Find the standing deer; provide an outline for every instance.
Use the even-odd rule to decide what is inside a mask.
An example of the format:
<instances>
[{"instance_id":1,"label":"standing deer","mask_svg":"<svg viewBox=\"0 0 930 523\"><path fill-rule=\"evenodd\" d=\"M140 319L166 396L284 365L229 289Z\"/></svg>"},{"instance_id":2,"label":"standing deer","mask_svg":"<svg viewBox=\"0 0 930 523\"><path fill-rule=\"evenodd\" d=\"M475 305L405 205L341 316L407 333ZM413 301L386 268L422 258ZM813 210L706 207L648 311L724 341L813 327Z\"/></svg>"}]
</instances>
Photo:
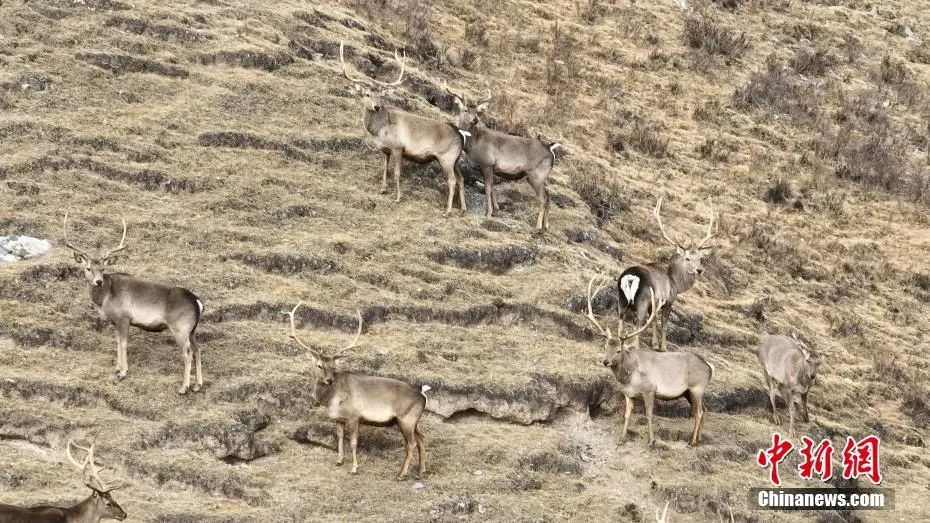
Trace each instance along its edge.
<instances>
[{"instance_id":1,"label":"standing deer","mask_svg":"<svg viewBox=\"0 0 930 523\"><path fill-rule=\"evenodd\" d=\"M337 423L337 465L342 465L344 457L343 447L345 431L349 432L352 460L351 474L356 474L358 467L356 451L360 423L379 426L397 424L405 439L405 457L397 480L406 479L415 448L418 453L418 475L425 475L425 441L417 426L426 404L426 393L431 388L425 384L419 390L407 383L395 379L362 375L351 371L336 370L337 363L351 350L359 346L358 341L362 331L362 315L358 312L359 324L355 339L347 346L331 355L324 354L302 342L297 336L294 315L303 302L301 300L288 314L290 318L290 336L298 345L307 350L314 364L315 394L318 404L326 406L328 417Z\"/></svg>"},{"instance_id":2,"label":"standing deer","mask_svg":"<svg viewBox=\"0 0 930 523\"><path fill-rule=\"evenodd\" d=\"M802 421L809 422L807 398L810 389L814 383L818 369L824 359L822 355L813 354L807 346L795 336L790 337L781 335L766 335L761 339L758 354L769 393L774 424L780 424L775 402L775 392L776 386L787 404L789 412L789 436L793 435L793 428L795 416L795 402L800 401L802 408Z\"/></svg>"},{"instance_id":3,"label":"standing deer","mask_svg":"<svg viewBox=\"0 0 930 523\"><path fill-rule=\"evenodd\" d=\"M194 392L200 391L203 383L200 350L195 338L195 332L204 308L202 301L188 290L139 279L124 273L106 273L106 269L114 264L120 254L126 247L127 223L122 219L123 231L119 246L103 253L90 254L68 241L68 213L66 213L63 226L65 246L73 251L75 260L82 265L89 287L90 299L101 320L112 323L116 331L117 343L117 379L124 380L128 372L127 346L130 325L149 332L160 332L168 329L181 350L184 363L183 382L178 394L186 394L190 388L190 378L192 359L196 364L196 383L193 387Z\"/></svg>"},{"instance_id":4,"label":"standing deer","mask_svg":"<svg viewBox=\"0 0 930 523\"><path fill-rule=\"evenodd\" d=\"M668 262L655 262L627 268L618 279L618 306L620 315L619 336L623 335L624 321L632 321L635 329L642 326L650 312L646 290L650 289L658 301L663 304L659 320L653 323L653 337L652 344L654 349L659 346L658 337L659 323L661 323L661 350L665 351L669 316L676 297L691 288L699 275L703 272L702 259L714 248L706 244L716 235L714 230L715 216L711 209L706 235L699 241L683 244L675 237L671 237L664 228L660 213L662 201L660 197L654 210L653 215L665 240L676 247L677 255ZM634 339L634 347L639 350L639 336Z\"/></svg>"},{"instance_id":5,"label":"standing deer","mask_svg":"<svg viewBox=\"0 0 930 523\"><path fill-rule=\"evenodd\" d=\"M468 104L463 96L455 93L447 88L447 91L452 95L459 109L457 125L459 129L469 133L470 137L465 141L464 152L466 157L481 169L484 181L487 204L486 217L491 217L499 209L494 188L494 174L508 181L526 178L536 193L539 204L539 209L536 228L540 230L548 229L549 225L548 219L550 200L546 184L555 162L555 149L562 145L558 143L547 144L538 139L528 138L510 135L489 129L482 125L481 119L491 98L490 90L486 97L472 104Z\"/></svg>"},{"instance_id":6,"label":"standing deer","mask_svg":"<svg viewBox=\"0 0 930 523\"><path fill-rule=\"evenodd\" d=\"M447 207L444 216L448 216L452 211L453 201L457 182L459 191L461 210L466 211L464 180L455 170L455 164L469 135L457 129L454 125L414 115L395 107L385 105L384 98L389 92L391 87L402 84L406 61L401 61L401 70L397 80L389 84L368 78L371 83L383 86L379 93L369 87L363 88L364 80L354 79L349 75L344 59L344 44L340 41L340 59L345 77L362 90L363 106L363 123L366 130L373 138L376 146L386 155L382 175L381 194L387 193L387 173L393 166L396 191L395 203L401 200L400 177L403 160L407 159L421 164L437 161L446 177L448 186Z\"/></svg>"},{"instance_id":7,"label":"standing deer","mask_svg":"<svg viewBox=\"0 0 930 523\"><path fill-rule=\"evenodd\" d=\"M703 402L703 396L714 374L714 368L700 356L685 352L661 352L630 350L625 347L626 341L644 331L656 317L657 310L654 292L650 291L651 316L640 328L627 335L614 338L609 328L602 327L593 313L592 299L607 283L602 283L592 294L591 289L596 277L592 277L587 286L587 316L600 334L606 338L605 345L606 352L602 364L611 369L621 386L625 399L624 421L619 443L625 441L635 396L642 396L645 406L650 446L655 444L652 418L655 399L672 400L684 397L690 402L694 425L690 446L697 446L701 440L703 420L706 408ZM665 304L658 302L659 309Z\"/></svg>"},{"instance_id":8,"label":"standing deer","mask_svg":"<svg viewBox=\"0 0 930 523\"><path fill-rule=\"evenodd\" d=\"M93 453L94 449L93 443L89 448L81 447L69 441L66 451L69 461L82 472L85 485L92 490L92 494L81 502L71 507L37 506L27 508L8 505L0 505L0 522L5 523L97 523L103 519L125 520L128 515L110 495L113 490L120 488L123 484L110 484L101 479L99 473L104 467L95 465ZM71 455L71 445L88 453L81 464Z\"/></svg>"}]
</instances>

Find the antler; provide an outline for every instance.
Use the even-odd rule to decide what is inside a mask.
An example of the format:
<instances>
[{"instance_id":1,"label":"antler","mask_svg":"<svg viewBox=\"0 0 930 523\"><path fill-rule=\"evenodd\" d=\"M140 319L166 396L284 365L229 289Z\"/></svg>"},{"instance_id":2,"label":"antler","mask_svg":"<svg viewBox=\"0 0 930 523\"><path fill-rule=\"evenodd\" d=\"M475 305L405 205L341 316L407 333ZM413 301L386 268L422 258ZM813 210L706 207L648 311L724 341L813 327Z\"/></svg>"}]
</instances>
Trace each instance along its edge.
<instances>
[{"instance_id":1,"label":"antler","mask_svg":"<svg viewBox=\"0 0 930 523\"><path fill-rule=\"evenodd\" d=\"M490 89L488 87L486 97L481 99L476 102L476 105L479 105L483 103L489 102L492 98L492 94Z\"/></svg>"},{"instance_id":2,"label":"antler","mask_svg":"<svg viewBox=\"0 0 930 523\"><path fill-rule=\"evenodd\" d=\"M597 320L593 313L592 301L594 296L605 287L605 283L600 284L592 295L591 289L594 281L597 277L597 274L589 280L587 287L587 312L586 316L594 325L599 331L601 335L606 336L609 341L613 338L612 334L609 328L604 328Z\"/></svg>"},{"instance_id":3,"label":"antler","mask_svg":"<svg viewBox=\"0 0 930 523\"><path fill-rule=\"evenodd\" d=\"M653 322L659 309L663 307L665 302L661 300L657 308L655 298L655 294L652 288L649 287L651 306L651 315L643 325L638 329L629 334L620 336L620 340L626 340L634 337L645 331L648 326Z\"/></svg>"},{"instance_id":4,"label":"antler","mask_svg":"<svg viewBox=\"0 0 930 523\"><path fill-rule=\"evenodd\" d=\"M363 321L361 312L357 309L358 323L358 327L356 335L353 341L347 346L341 349L336 353L334 357L337 358L341 357L347 352L361 345L358 341L362 332Z\"/></svg>"},{"instance_id":5,"label":"antler","mask_svg":"<svg viewBox=\"0 0 930 523\"><path fill-rule=\"evenodd\" d=\"M119 246L107 252L103 257L104 260L110 258L117 253L125 249L126 247L125 241L127 232L127 225L125 220L123 217L122 222L123 230L121 240Z\"/></svg>"},{"instance_id":6,"label":"antler","mask_svg":"<svg viewBox=\"0 0 930 523\"><path fill-rule=\"evenodd\" d=\"M69 212L71 211L66 211L64 218L63 224L63 228L64 242L66 247L74 251L87 256L86 251L76 246L69 241L68 236L67 227Z\"/></svg>"},{"instance_id":7,"label":"antler","mask_svg":"<svg viewBox=\"0 0 930 523\"><path fill-rule=\"evenodd\" d=\"M445 79L443 82L443 86L446 91L455 98L463 105L462 110L467 106L467 101L465 96L461 94L455 92L450 89Z\"/></svg>"},{"instance_id":8,"label":"antler","mask_svg":"<svg viewBox=\"0 0 930 523\"><path fill-rule=\"evenodd\" d=\"M88 447L83 447L76 444L73 440L69 440L66 449L66 454L69 460L74 466L83 471L85 485L92 489L102 493L110 492L123 486L123 482L113 483L109 483L103 480L98 474L107 467L95 465L94 457L95 441ZM73 456L71 452L71 445L86 452L87 454L83 462L79 463Z\"/></svg>"},{"instance_id":9,"label":"antler","mask_svg":"<svg viewBox=\"0 0 930 523\"><path fill-rule=\"evenodd\" d=\"M688 249L678 240L677 235L673 238L668 234L662 222L660 211L663 197L659 197L656 207L654 208L653 215L658 224L661 233L664 239L668 242L680 249L685 250Z\"/></svg>"},{"instance_id":10,"label":"antler","mask_svg":"<svg viewBox=\"0 0 930 523\"><path fill-rule=\"evenodd\" d=\"M396 49L394 53L394 58L401 63L401 69L397 80L389 83L380 81L372 78L367 78L368 81L389 87L398 85L402 83L406 64L406 51L404 51L403 60L399 58ZM340 61L342 65L344 76L350 81L357 83L364 83L366 80L357 80L351 77L348 73L344 59L344 41L340 41Z\"/></svg>"},{"instance_id":11,"label":"antler","mask_svg":"<svg viewBox=\"0 0 930 523\"><path fill-rule=\"evenodd\" d=\"M304 304L301 300L290 312L284 312L289 315L291 332L289 337L293 340L300 346L310 352L313 357L317 358L321 358L322 356L320 352L312 348L300 340L297 335L295 325L294 316L299 307Z\"/></svg>"},{"instance_id":12,"label":"antler","mask_svg":"<svg viewBox=\"0 0 930 523\"><path fill-rule=\"evenodd\" d=\"M710 216L710 220L708 226L707 231L704 237L697 244L697 249L708 249L711 247L705 247L705 244L711 239L716 236L716 231L714 230L715 220L715 214L712 207L708 207Z\"/></svg>"},{"instance_id":13,"label":"antler","mask_svg":"<svg viewBox=\"0 0 930 523\"><path fill-rule=\"evenodd\" d=\"M656 509L656 517L657 523L667 523L666 514L667 516L667 511L670 502L667 502L662 513L660 518L658 509Z\"/></svg>"}]
</instances>

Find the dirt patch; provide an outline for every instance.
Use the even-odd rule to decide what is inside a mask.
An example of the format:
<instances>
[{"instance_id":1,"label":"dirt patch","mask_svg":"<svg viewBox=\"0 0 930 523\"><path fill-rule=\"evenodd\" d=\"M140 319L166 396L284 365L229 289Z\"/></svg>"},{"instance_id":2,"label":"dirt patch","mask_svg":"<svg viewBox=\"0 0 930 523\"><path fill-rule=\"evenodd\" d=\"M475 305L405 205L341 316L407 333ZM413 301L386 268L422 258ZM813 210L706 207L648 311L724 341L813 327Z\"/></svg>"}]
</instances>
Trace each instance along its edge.
<instances>
[{"instance_id":1,"label":"dirt patch","mask_svg":"<svg viewBox=\"0 0 930 523\"><path fill-rule=\"evenodd\" d=\"M203 65L225 64L250 69L260 69L268 72L272 72L280 68L290 64L294 61L293 56L285 53L273 54L275 55L254 51L240 50L238 51L223 51L215 53L205 54L201 54L199 58L199 63Z\"/></svg>"},{"instance_id":2,"label":"dirt patch","mask_svg":"<svg viewBox=\"0 0 930 523\"><path fill-rule=\"evenodd\" d=\"M314 27L321 28L327 28L327 24L330 22L336 22L337 20L333 17L317 10L311 11L296 11L292 13L294 17Z\"/></svg>"},{"instance_id":3,"label":"dirt patch","mask_svg":"<svg viewBox=\"0 0 930 523\"><path fill-rule=\"evenodd\" d=\"M92 160L88 158L55 158L46 156L33 161L6 168L13 174L29 174L50 171L77 170L86 170L110 180L132 185L150 191L162 191L175 193L182 192L194 193L202 190L206 187L200 182L169 177L165 172L149 169L145 169L137 171L130 171Z\"/></svg>"},{"instance_id":4,"label":"dirt patch","mask_svg":"<svg viewBox=\"0 0 930 523\"><path fill-rule=\"evenodd\" d=\"M114 27L133 34L150 36L169 43L201 43L208 40L212 37L207 34L189 30L181 27L153 24L141 19L120 16L116 16L108 20L104 25L106 27Z\"/></svg>"},{"instance_id":5,"label":"dirt patch","mask_svg":"<svg viewBox=\"0 0 930 523\"><path fill-rule=\"evenodd\" d=\"M187 70L171 65L164 64L151 60L134 57L128 55L104 53L79 53L76 58L92 65L112 72L117 75L128 73L149 73L174 78L186 78L190 75Z\"/></svg>"},{"instance_id":6,"label":"dirt patch","mask_svg":"<svg viewBox=\"0 0 930 523\"><path fill-rule=\"evenodd\" d=\"M538 247L522 245L511 244L483 249L468 249L452 246L446 246L435 252L428 254L428 258L434 261L445 264L451 263L463 268L488 272L499 275L504 274L519 265L535 263L539 255Z\"/></svg>"},{"instance_id":7,"label":"dirt patch","mask_svg":"<svg viewBox=\"0 0 930 523\"><path fill-rule=\"evenodd\" d=\"M298 275L304 273L310 273L321 275L341 271L340 265L331 260L314 256L292 255L279 253L263 254L246 253L229 255L220 257L220 261L235 260L272 274L285 275Z\"/></svg>"},{"instance_id":8,"label":"dirt patch","mask_svg":"<svg viewBox=\"0 0 930 523\"><path fill-rule=\"evenodd\" d=\"M601 239L600 235L596 230L577 228L571 228L566 231L566 238L569 243L579 243L588 244L594 247L600 251L610 256L617 261L621 262L625 260L623 251Z\"/></svg>"},{"instance_id":9,"label":"dirt patch","mask_svg":"<svg viewBox=\"0 0 930 523\"><path fill-rule=\"evenodd\" d=\"M365 146L365 142L362 138L337 137L333 138L312 138L300 139L292 141L290 145L304 149L321 152L355 152L362 151Z\"/></svg>"},{"instance_id":10,"label":"dirt patch","mask_svg":"<svg viewBox=\"0 0 930 523\"><path fill-rule=\"evenodd\" d=\"M291 40L289 44L289 48L294 55L307 60L335 59L338 58L339 48L339 43L334 41L311 40L299 37Z\"/></svg>"},{"instance_id":11,"label":"dirt patch","mask_svg":"<svg viewBox=\"0 0 930 523\"><path fill-rule=\"evenodd\" d=\"M274 150L282 152L286 158L300 160L308 163L313 162L313 157L293 146L247 133L231 131L220 131L216 132L203 133L198 136L198 144L204 147L222 147L264 150Z\"/></svg>"},{"instance_id":12,"label":"dirt patch","mask_svg":"<svg viewBox=\"0 0 930 523\"><path fill-rule=\"evenodd\" d=\"M218 459L226 461L249 461L280 452L280 446L278 442L259 437L259 433L269 425L271 417L261 411L253 410L240 413L236 421L228 420L207 421L200 419L184 423L168 422L156 431L146 436L139 445L142 449L163 448L189 448L208 452Z\"/></svg>"}]
</instances>

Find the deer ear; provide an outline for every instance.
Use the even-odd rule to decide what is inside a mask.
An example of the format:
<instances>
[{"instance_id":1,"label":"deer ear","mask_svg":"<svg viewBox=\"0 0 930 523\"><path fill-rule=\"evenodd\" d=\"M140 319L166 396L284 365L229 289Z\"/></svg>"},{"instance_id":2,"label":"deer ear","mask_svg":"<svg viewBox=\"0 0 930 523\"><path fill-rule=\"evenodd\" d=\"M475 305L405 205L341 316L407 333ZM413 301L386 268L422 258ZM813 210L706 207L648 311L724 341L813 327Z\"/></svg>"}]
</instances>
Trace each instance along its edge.
<instances>
[{"instance_id":1,"label":"deer ear","mask_svg":"<svg viewBox=\"0 0 930 523\"><path fill-rule=\"evenodd\" d=\"M83 263L86 259L86 256L83 254L78 252L74 252L73 254L75 261L79 263Z\"/></svg>"},{"instance_id":2,"label":"deer ear","mask_svg":"<svg viewBox=\"0 0 930 523\"><path fill-rule=\"evenodd\" d=\"M117 259L118 260L119 256L112 256L107 258L103 261L103 262L105 266L111 266L116 263Z\"/></svg>"},{"instance_id":3,"label":"deer ear","mask_svg":"<svg viewBox=\"0 0 930 523\"><path fill-rule=\"evenodd\" d=\"M488 104L489 103L485 102L476 107L475 109L477 113L482 114L487 110Z\"/></svg>"}]
</instances>

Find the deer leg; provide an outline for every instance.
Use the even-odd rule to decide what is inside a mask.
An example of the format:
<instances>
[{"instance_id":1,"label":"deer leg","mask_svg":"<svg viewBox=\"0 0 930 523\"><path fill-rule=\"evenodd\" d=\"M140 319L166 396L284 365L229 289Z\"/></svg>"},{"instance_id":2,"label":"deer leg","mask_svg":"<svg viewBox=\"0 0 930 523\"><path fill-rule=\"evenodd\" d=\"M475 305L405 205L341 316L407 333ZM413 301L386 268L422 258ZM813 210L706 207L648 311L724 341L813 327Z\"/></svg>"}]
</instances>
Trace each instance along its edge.
<instances>
[{"instance_id":1,"label":"deer leg","mask_svg":"<svg viewBox=\"0 0 930 523\"><path fill-rule=\"evenodd\" d=\"M632 413L633 407L633 398L625 396L625 402L624 421L619 442L620 444L624 443L627 435L628 426L630 418Z\"/></svg>"},{"instance_id":2,"label":"deer leg","mask_svg":"<svg viewBox=\"0 0 930 523\"><path fill-rule=\"evenodd\" d=\"M411 427L407 423L397 422L405 440L405 455L401 470L396 479L399 481L406 479L411 461L417 444L415 434L415 426Z\"/></svg>"},{"instance_id":3,"label":"deer leg","mask_svg":"<svg viewBox=\"0 0 930 523\"><path fill-rule=\"evenodd\" d=\"M454 162L452 168L452 169L457 181L461 211L463 214L467 212L466 194L464 184L464 177L459 173L455 173Z\"/></svg>"},{"instance_id":4,"label":"deer leg","mask_svg":"<svg viewBox=\"0 0 930 523\"><path fill-rule=\"evenodd\" d=\"M776 406L775 397L775 387L774 380L766 373L768 372L763 371L764 376L767 384L772 411L773 422L777 425L780 424L780 419L778 415Z\"/></svg>"},{"instance_id":5,"label":"deer leg","mask_svg":"<svg viewBox=\"0 0 930 523\"><path fill-rule=\"evenodd\" d=\"M700 436L704 412L702 396L692 394L692 414L694 418L694 428L690 445L693 447L697 446L700 441Z\"/></svg>"},{"instance_id":6,"label":"deer leg","mask_svg":"<svg viewBox=\"0 0 930 523\"><path fill-rule=\"evenodd\" d=\"M645 408L649 437L648 445L655 446L655 439L653 427L653 416L654 402L655 400L653 392L642 393L645 405Z\"/></svg>"},{"instance_id":7,"label":"deer leg","mask_svg":"<svg viewBox=\"0 0 930 523\"><path fill-rule=\"evenodd\" d=\"M661 318L661 350L666 352L667 348L667 337L668 323L670 316L671 311L671 307L663 307L660 314Z\"/></svg>"},{"instance_id":8,"label":"deer leg","mask_svg":"<svg viewBox=\"0 0 930 523\"><path fill-rule=\"evenodd\" d=\"M456 177L454 171L443 166L443 170L447 179L448 192L446 212L442 216L447 217L451 215L454 198L456 185Z\"/></svg>"},{"instance_id":9,"label":"deer leg","mask_svg":"<svg viewBox=\"0 0 930 523\"><path fill-rule=\"evenodd\" d=\"M544 180L542 183L532 183L534 189L536 193L539 204L539 208L536 226L537 230L545 230L545 214L549 198L547 189ZM532 182L533 178L529 177L530 181Z\"/></svg>"},{"instance_id":10,"label":"deer leg","mask_svg":"<svg viewBox=\"0 0 930 523\"><path fill-rule=\"evenodd\" d=\"M128 371L128 359L127 355L128 337L130 324L129 319L122 319L114 322L114 327L116 331L117 341L117 370L116 374L118 380L122 380L126 378Z\"/></svg>"},{"instance_id":11,"label":"deer leg","mask_svg":"<svg viewBox=\"0 0 930 523\"><path fill-rule=\"evenodd\" d=\"M491 218L497 210L497 206L495 197L493 193L493 185L494 181L493 174L493 167L489 166L482 167L482 172L484 180L486 199L486 217Z\"/></svg>"},{"instance_id":12,"label":"deer leg","mask_svg":"<svg viewBox=\"0 0 930 523\"><path fill-rule=\"evenodd\" d=\"M425 440L421 433L415 427L414 434L417 443L418 457L418 475L421 476L425 475L426 471L425 452Z\"/></svg>"},{"instance_id":13,"label":"deer leg","mask_svg":"<svg viewBox=\"0 0 930 523\"><path fill-rule=\"evenodd\" d=\"M352 467L349 474L357 474L358 465L357 460L357 444L359 428L359 419L349 419L345 425L349 432L350 442L350 447L352 454Z\"/></svg>"},{"instance_id":14,"label":"deer leg","mask_svg":"<svg viewBox=\"0 0 930 523\"><path fill-rule=\"evenodd\" d=\"M382 173L382 179L380 193L385 195L388 191L387 184L388 171L389 172L391 166L392 156L390 152L384 152L384 167Z\"/></svg>"},{"instance_id":15,"label":"deer leg","mask_svg":"<svg viewBox=\"0 0 930 523\"><path fill-rule=\"evenodd\" d=\"M652 324L652 348L657 351L661 349L660 348L658 338L658 332L659 328L660 318L656 318L656 320Z\"/></svg>"},{"instance_id":16,"label":"deer leg","mask_svg":"<svg viewBox=\"0 0 930 523\"><path fill-rule=\"evenodd\" d=\"M399 203L401 198L400 179L402 163L403 163L403 154L402 150L392 150L391 154L394 162L394 176L396 191L395 203Z\"/></svg>"},{"instance_id":17,"label":"deer leg","mask_svg":"<svg viewBox=\"0 0 930 523\"><path fill-rule=\"evenodd\" d=\"M791 437L793 434L793 427L795 416L796 411L795 407L794 394L789 392L785 397L788 398L789 410L789 424L788 437Z\"/></svg>"},{"instance_id":18,"label":"deer leg","mask_svg":"<svg viewBox=\"0 0 930 523\"><path fill-rule=\"evenodd\" d=\"M809 413L807 403L807 397L808 393L806 392L801 394L802 414L802 420L806 423L810 421L809 418Z\"/></svg>"},{"instance_id":19,"label":"deer leg","mask_svg":"<svg viewBox=\"0 0 930 523\"><path fill-rule=\"evenodd\" d=\"M337 457L336 466L342 466L344 459L344 427L342 423L337 423L336 427L337 447Z\"/></svg>"},{"instance_id":20,"label":"deer leg","mask_svg":"<svg viewBox=\"0 0 930 523\"><path fill-rule=\"evenodd\" d=\"M202 389L203 381L202 374L201 355L199 346L194 339L193 333L189 338L189 341L192 352L195 365L196 381L191 390L194 392L198 392Z\"/></svg>"},{"instance_id":21,"label":"deer leg","mask_svg":"<svg viewBox=\"0 0 930 523\"><path fill-rule=\"evenodd\" d=\"M702 412L701 421L698 428L698 442L700 443L702 440L703 424L704 418L703 416L707 413L707 409L706 404L703 403L703 398L701 402L702 406Z\"/></svg>"}]
</instances>

